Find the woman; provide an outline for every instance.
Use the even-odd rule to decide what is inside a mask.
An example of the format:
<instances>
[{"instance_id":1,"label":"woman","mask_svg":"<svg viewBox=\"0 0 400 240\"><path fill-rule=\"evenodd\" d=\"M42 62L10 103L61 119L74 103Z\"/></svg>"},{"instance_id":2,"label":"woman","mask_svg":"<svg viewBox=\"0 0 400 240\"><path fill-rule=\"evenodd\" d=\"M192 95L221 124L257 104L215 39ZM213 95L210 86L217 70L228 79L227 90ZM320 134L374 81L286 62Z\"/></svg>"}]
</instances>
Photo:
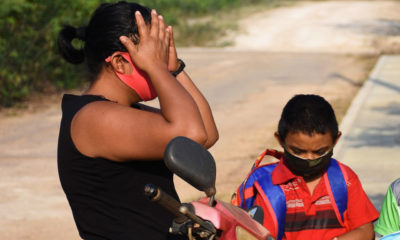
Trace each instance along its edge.
<instances>
[{"instance_id":1,"label":"woman","mask_svg":"<svg viewBox=\"0 0 400 240\"><path fill-rule=\"evenodd\" d=\"M58 163L60 180L72 210L80 236L85 239L169 239L168 230L173 218L171 214L144 197L143 193L144 185L151 182L178 200L171 173L165 166L162 160L165 147L170 140L177 136L186 136L208 148L216 142L218 134L209 105L187 74L183 71L184 63L177 58L171 26L166 27L163 18L152 10L134 3L119 2L115 4L101 4L94 13L87 27L78 29L68 26L64 27L59 36L59 49L66 60L75 64L86 62L92 82L89 88L80 96L66 94L62 101L62 115L58 147ZM139 103L151 99L158 96L160 109L151 108ZM82 39L85 43L83 50L74 49L70 42L75 38Z\"/></svg>"}]
</instances>

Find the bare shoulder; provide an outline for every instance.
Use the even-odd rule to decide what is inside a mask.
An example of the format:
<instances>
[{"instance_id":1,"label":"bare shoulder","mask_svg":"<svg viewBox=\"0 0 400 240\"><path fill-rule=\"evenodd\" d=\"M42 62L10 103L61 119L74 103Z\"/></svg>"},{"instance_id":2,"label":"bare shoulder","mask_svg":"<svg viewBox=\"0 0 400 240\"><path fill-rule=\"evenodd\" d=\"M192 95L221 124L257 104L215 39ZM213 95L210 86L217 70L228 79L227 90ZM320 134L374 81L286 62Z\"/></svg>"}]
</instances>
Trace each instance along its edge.
<instances>
[{"instance_id":1,"label":"bare shoulder","mask_svg":"<svg viewBox=\"0 0 400 240\"><path fill-rule=\"evenodd\" d=\"M88 104L78 111L71 122L71 137L77 149L83 154L90 157L98 157L102 155L98 153L99 148L97 147L107 143L103 140L113 134L113 130L117 126L121 127L121 122L134 121L135 110L135 109L120 105L114 102L106 101L97 101ZM131 117L127 117L128 114Z\"/></svg>"},{"instance_id":2,"label":"bare shoulder","mask_svg":"<svg viewBox=\"0 0 400 240\"><path fill-rule=\"evenodd\" d=\"M157 147L164 145L165 139L168 133L166 126L167 122L163 120L162 116L158 113L121 105L117 103L105 101L97 101L87 105L78 112L71 123L71 137L77 149L83 154L90 157L103 157L112 160L119 161L123 161L135 158L155 158L147 153L151 152L155 152L152 146ZM162 156L157 151L157 157Z\"/></svg>"},{"instance_id":3,"label":"bare shoulder","mask_svg":"<svg viewBox=\"0 0 400 240\"><path fill-rule=\"evenodd\" d=\"M127 107L117 103L108 101L97 101L88 104L79 111L75 116L73 120L73 124L78 125L83 124L90 128L93 127L100 126L104 124L109 124L115 122L120 122L126 119L130 121L134 121L136 117L147 113L140 108Z\"/></svg>"},{"instance_id":4,"label":"bare shoulder","mask_svg":"<svg viewBox=\"0 0 400 240\"><path fill-rule=\"evenodd\" d=\"M88 104L81 109L77 112L72 120L71 125L71 135L75 143L76 138L81 138L82 135L87 135L84 133L93 133L92 130L101 130L101 126L106 122L113 118L112 116L117 116L115 115L124 110L114 102L104 101L97 101Z\"/></svg>"},{"instance_id":5,"label":"bare shoulder","mask_svg":"<svg viewBox=\"0 0 400 240\"><path fill-rule=\"evenodd\" d=\"M97 140L101 135L101 131L107 131L106 122L109 122L113 115L121 110L117 111L120 107L116 103L107 101L96 101L86 105L76 113L72 120L71 125L71 137L74 144L78 151L87 156L92 157L97 156L94 146Z\"/></svg>"}]
</instances>

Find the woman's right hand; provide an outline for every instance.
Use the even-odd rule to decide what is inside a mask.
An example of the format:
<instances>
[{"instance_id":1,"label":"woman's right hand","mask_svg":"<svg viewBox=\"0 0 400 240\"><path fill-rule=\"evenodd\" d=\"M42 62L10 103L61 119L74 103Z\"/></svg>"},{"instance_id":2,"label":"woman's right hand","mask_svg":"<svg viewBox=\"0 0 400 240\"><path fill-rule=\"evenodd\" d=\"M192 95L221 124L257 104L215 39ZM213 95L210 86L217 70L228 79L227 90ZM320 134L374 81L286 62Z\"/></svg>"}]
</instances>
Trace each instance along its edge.
<instances>
[{"instance_id":1,"label":"woman's right hand","mask_svg":"<svg viewBox=\"0 0 400 240\"><path fill-rule=\"evenodd\" d=\"M168 54L171 34L169 29L166 28L164 20L162 16L157 14L154 8L151 12L151 26L146 25L145 21L139 11L135 11L135 16L139 34L139 42L136 46L127 36L121 36L120 40L127 49L135 65L147 73L152 69L160 69L168 71Z\"/></svg>"}]
</instances>

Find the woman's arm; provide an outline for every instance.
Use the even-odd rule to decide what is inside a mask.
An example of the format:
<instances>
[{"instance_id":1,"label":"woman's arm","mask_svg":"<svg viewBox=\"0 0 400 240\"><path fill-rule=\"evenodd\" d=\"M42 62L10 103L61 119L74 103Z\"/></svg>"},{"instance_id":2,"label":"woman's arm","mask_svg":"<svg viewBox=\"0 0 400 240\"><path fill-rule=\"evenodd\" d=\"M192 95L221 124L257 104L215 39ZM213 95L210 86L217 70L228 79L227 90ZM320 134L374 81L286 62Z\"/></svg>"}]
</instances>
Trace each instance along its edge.
<instances>
[{"instance_id":1,"label":"woman's arm","mask_svg":"<svg viewBox=\"0 0 400 240\"><path fill-rule=\"evenodd\" d=\"M204 145L207 138L204 125L198 108L192 97L170 73L167 67L170 32L166 28L162 18L153 11L150 29L146 25L140 13L135 13L141 42L136 46L128 37L121 37L121 41L128 50L135 65L147 73L150 78L157 93L160 103L160 113L149 112L125 106L112 102L101 101L90 103L80 110L74 118L71 124L71 135L75 144L80 152L90 157L102 157L116 161L145 160L158 159L162 158L166 146L171 139L177 136L186 136Z\"/></svg>"},{"instance_id":2,"label":"woman's arm","mask_svg":"<svg viewBox=\"0 0 400 240\"><path fill-rule=\"evenodd\" d=\"M204 147L209 148L217 141L219 137L218 132L212 113L211 109L206 99L193 82L188 74L183 70L176 78L179 82L188 92L192 97L196 103L196 104L199 109L205 128L207 136L207 141L203 145ZM173 31L171 25L169 27L171 34L169 52L168 69L172 72L179 68L179 64L178 60L177 53L174 41Z\"/></svg>"},{"instance_id":3,"label":"woman's arm","mask_svg":"<svg viewBox=\"0 0 400 240\"><path fill-rule=\"evenodd\" d=\"M184 71L178 75L177 79L182 85L189 93L192 97L196 103L199 109L206 132L207 136L207 141L202 145L206 148L209 148L215 144L219 137L218 131L213 117L211 109L206 99L192 81L188 74Z\"/></svg>"}]
</instances>

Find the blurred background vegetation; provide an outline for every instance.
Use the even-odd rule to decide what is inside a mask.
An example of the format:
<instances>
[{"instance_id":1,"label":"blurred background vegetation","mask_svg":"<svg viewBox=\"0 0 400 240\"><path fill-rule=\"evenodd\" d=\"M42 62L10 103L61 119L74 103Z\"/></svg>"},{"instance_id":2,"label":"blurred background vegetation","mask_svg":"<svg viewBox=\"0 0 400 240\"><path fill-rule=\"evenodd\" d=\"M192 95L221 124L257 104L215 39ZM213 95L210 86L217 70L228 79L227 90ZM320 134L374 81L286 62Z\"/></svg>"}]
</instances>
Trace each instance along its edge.
<instances>
[{"instance_id":1,"label":"blurred background vegetation","mask_svg":"<svg viewBox=\"0 0 400 240\"><path fill-rule=\"evenodd\" d=\"M78 87L85 83L85 75L84 66L75 66L64 61L58 53L56 43L57 35L64 23L77 27L86 25L92 13L100 3L117 1L97 0L2 0L0 4L0 107L8 107L34 93L47 94ZM243 12L238 9L256 9L261 5L268 7L273 7L282 4L287 1L277 0L138 0L137 2L152 8L156 8L164 17L169 24L174 26L177 44L179 46L227 46L229 42L215 42L230 31L234 31L237 27L236 22ZM249 14L251 10L244 13Z\"/></svg>"}]
</instances>

